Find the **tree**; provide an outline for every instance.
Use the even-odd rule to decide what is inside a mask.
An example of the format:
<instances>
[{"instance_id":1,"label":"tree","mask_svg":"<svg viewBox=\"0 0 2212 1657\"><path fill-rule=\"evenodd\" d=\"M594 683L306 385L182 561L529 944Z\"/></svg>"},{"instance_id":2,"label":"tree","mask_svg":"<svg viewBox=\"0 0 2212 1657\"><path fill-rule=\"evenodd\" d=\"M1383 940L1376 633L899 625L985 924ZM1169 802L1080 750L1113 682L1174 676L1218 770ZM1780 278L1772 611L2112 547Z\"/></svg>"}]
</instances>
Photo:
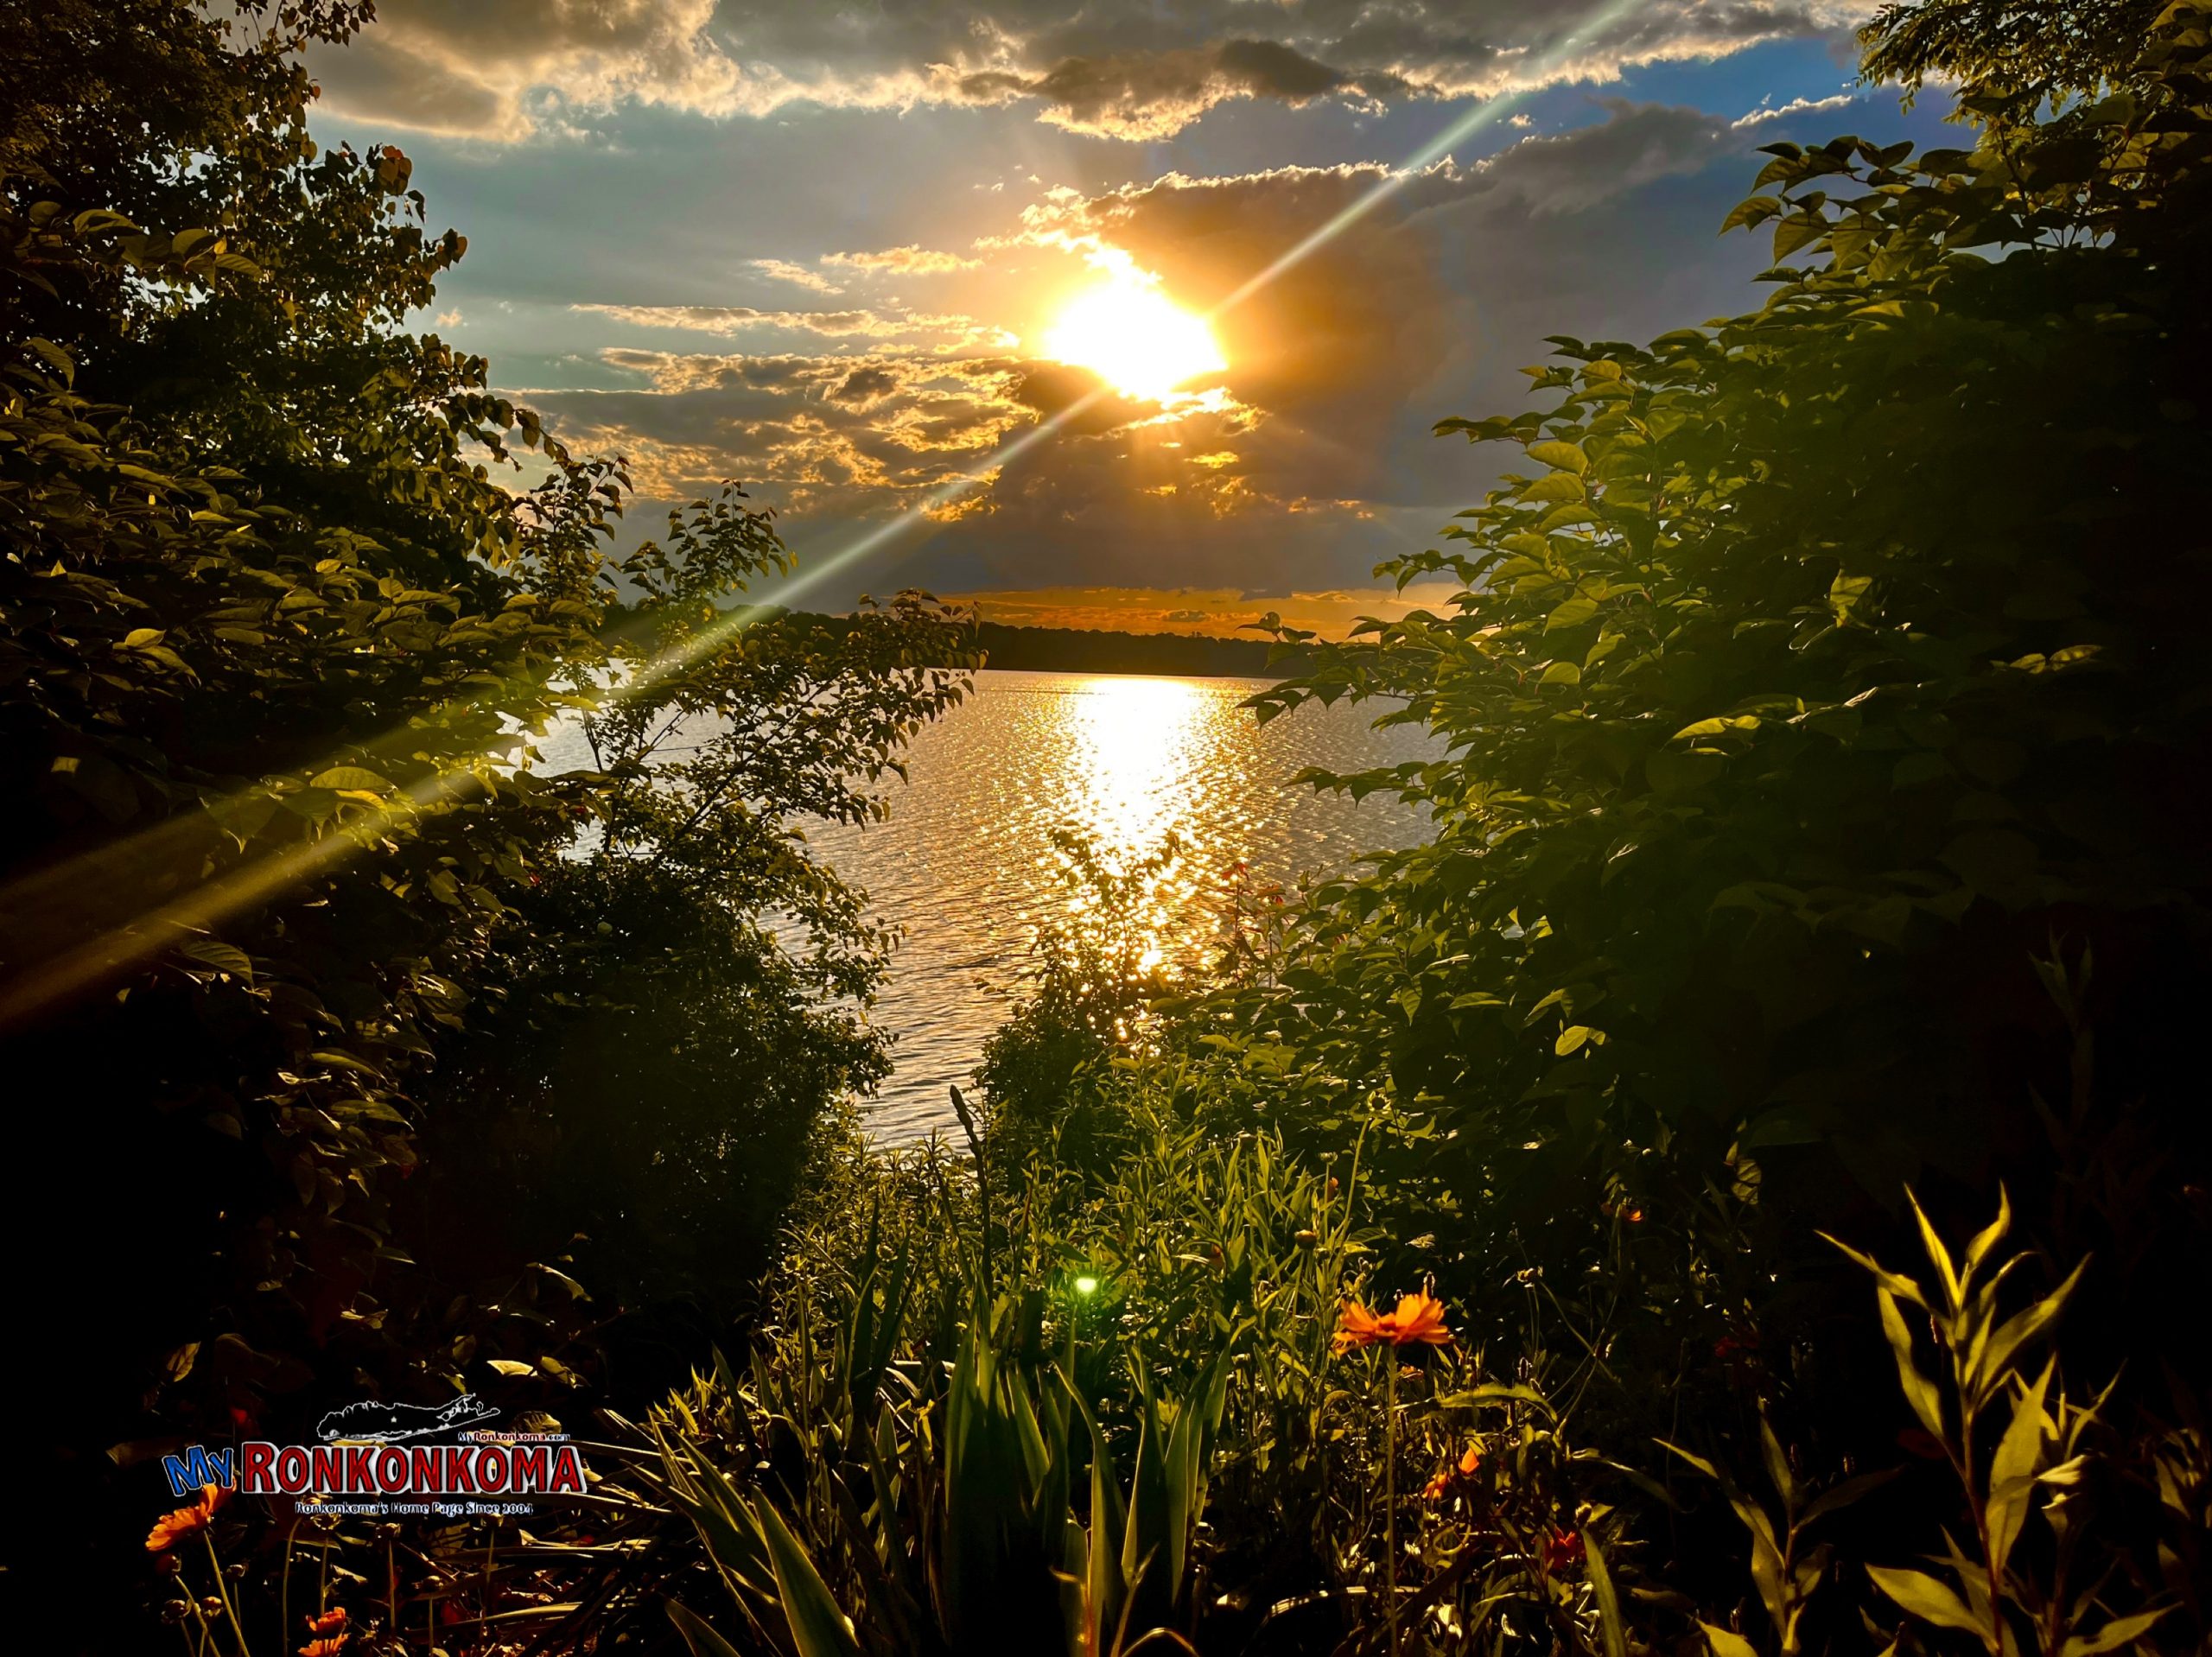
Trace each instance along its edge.
<instances>
[{"instance_id":1,"label":"tree","mask_svg":"<svg viewBox=\"0 0 2212 1657\"><path fill-rule=\"evenodd\" d=\"M464 1137L467 1108L435 1081L474 1042L564 1041L562 1015L514 1002L551 981L585 1010L612 996L591 970L601 919L637 900L696 923L624 961L665 983L680 961L712 976L721 1036L806 1027L817 1056L774 1082L782 1109L817 1114L881 1065L873 1032L823 1004L871 993L878 954L853 896L791 836L796 817L868 812L903 741L957 696L963 637L953 618L912 594L863 620L836 657L730 606L786 559L770 522L733 492L673 517L667 538L620 553L628 479L620 460L576 458L493 388L486 363L402 328L465 244L428 232L400 152L315 149L301 48L347 38L366 4L59 0L0 24L7 111L0 147L0 761L16 806L0 823L0 1038L48 1193L27 1322L80 1379L53 1408L79 1466L141 1430L228 1434L324 1375L346 1387L488 1385L499 1343L538 1341L526 1288L461 1327L407 1309L423 1285L393 1237L393 1193L420 1162L424 1103L440 1097ZM615 740L599 768L553 776L529 766L531 733L588 713ZM721 733L681 764L658 752L671 727ZM796 916L803 937L787 946L772 914ZM521 449L544 481L516 482Z\"/></svg>"}]
</instances>

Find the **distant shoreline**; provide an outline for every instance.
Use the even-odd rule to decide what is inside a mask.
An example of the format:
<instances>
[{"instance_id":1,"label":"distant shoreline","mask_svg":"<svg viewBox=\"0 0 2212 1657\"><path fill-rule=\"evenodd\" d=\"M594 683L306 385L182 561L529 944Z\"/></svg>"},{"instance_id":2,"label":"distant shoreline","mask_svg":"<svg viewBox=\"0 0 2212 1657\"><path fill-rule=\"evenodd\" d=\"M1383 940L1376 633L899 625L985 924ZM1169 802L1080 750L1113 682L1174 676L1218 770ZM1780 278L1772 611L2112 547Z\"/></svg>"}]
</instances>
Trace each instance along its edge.
<instances>
[{"instance_id":1,"label":"distant shoreline","mask_svg":"<svg viewBox=\"0 0 2212 1657\"><path fill-rule=\"evenodd\" d=\"M1005 670L1082 672L1104 674L1274 678L1285 676L1306 665L1310 652L1296 647L1279 648L1268 640L1160 633L1138 633L1019 625L985 622L979 625L979 641L986 655L986 668Z\"/></svg>"},{"instance_id":2,"label":"distant shoreline","mask_svg":"<svg viewBox=\"0 0 2212 1657\"><path fill-rule=\"evenodd\" d=\"M1280 647L1263 638L1233 638L1165 633L1138 633L1009 625L987 621L978 624L976 638L988 670L1197 677L1283 678L1310 666L1312 652L1303 646ZM837 633L849 625L848 617L792 611L791 621Z\"/></svg>"}]
</instances>

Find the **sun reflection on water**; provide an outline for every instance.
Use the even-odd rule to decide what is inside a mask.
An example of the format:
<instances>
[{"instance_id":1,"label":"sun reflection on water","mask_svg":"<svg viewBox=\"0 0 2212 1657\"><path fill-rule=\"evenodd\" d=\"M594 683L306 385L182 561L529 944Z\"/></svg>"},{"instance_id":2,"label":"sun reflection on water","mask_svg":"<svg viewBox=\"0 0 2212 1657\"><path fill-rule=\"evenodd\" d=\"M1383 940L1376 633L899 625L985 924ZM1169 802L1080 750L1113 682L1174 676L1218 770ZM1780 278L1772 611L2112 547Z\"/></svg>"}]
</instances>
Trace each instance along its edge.
<instances>
[{"instance_id":1,"label":"sun reflection on water","mask_svg":"<svg viewBox=\"0 0 2212 1657\"><path fill-rule=\"evenodd\" d=\"M1127 871L1168 852L1172 841L1179 851L1150 881L1138 913L1130 917L1142 942L1140 967L1147 970L1166 963L1175 943L1197 942L1174 936L1192 930L1187 911L1197 886L1192 841L1204 834L1200 784L1226 731L1220 696L1190 681L1114 676L1083 680L1058 702L1067 766L1065 817L1110 867ZM1078 913L1090 905L1089 893L1068 893L1068 904Z\"/></svg>"}]
</instances>

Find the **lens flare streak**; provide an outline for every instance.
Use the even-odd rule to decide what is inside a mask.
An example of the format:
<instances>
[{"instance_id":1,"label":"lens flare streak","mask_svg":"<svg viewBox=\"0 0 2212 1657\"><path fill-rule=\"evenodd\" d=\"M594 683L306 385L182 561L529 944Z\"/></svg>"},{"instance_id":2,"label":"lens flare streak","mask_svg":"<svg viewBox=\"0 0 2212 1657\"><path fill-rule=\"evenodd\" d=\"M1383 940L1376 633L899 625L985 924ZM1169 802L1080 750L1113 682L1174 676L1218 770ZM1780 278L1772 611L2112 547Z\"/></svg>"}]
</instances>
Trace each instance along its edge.
<instances>
[{"instance_id":1,"label":"lens flare streak","mask_svg":"<svg viewBox=\"0 0 2212 1657\"><path fill-rule=\"evenodd\" d=\"M56 955L22 966L0 987L0 1026L22 1022L107 980L343 861L429 810L472 790L494 758L490 751L414 784L386 804L365 809L318 840L264 856ZM1109 394L1103 383L914 504L808 568L777 590L777 602L785 605L874 554L1052 437ZM1447 127L1371 187L1192 321L1210 350L1211 321L1242 305L1388 200L1458 144L1510 113L1524 94L1509 91L1486 101ZM174 821L0 888L0 908L21 909L67 889L97 892L112 883L113 874L178 832ZM765 612L747 606L640 668L608 695L622 700L653 688L719 649ZM1533 65L1532 80L1563 58L1580 36L1568 36ZM1634 0L1620 0L1586 25L1594 33L1632 10ZM1211 370L1195 366L1184 378Z\"/></svg>"}]
</instances>

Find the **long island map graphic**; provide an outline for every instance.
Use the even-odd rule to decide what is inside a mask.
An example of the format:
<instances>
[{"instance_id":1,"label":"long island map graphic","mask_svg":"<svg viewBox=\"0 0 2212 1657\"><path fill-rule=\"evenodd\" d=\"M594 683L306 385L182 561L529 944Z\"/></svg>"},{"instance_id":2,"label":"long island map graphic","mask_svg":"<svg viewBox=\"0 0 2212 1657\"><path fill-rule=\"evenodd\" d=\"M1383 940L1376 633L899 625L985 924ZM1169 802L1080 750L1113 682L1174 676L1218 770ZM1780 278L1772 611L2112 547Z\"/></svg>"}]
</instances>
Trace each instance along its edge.
<instances>
[{"instance_id":1,"label":"long island map graphic","mask_svg":"<svg viewBox=\"0 0 2212 1657\"><path fill-rule=\"evenodd\" d=\"M495 1417L499 1412L484 1404L473 1394L465 1394L440 1406L385 1403L372 1400L358 1401L327 1413L318 1424L318 1437L325 1444L342 1442L391 1444L457 1430Z\"/></svg>"}]
</instances>

